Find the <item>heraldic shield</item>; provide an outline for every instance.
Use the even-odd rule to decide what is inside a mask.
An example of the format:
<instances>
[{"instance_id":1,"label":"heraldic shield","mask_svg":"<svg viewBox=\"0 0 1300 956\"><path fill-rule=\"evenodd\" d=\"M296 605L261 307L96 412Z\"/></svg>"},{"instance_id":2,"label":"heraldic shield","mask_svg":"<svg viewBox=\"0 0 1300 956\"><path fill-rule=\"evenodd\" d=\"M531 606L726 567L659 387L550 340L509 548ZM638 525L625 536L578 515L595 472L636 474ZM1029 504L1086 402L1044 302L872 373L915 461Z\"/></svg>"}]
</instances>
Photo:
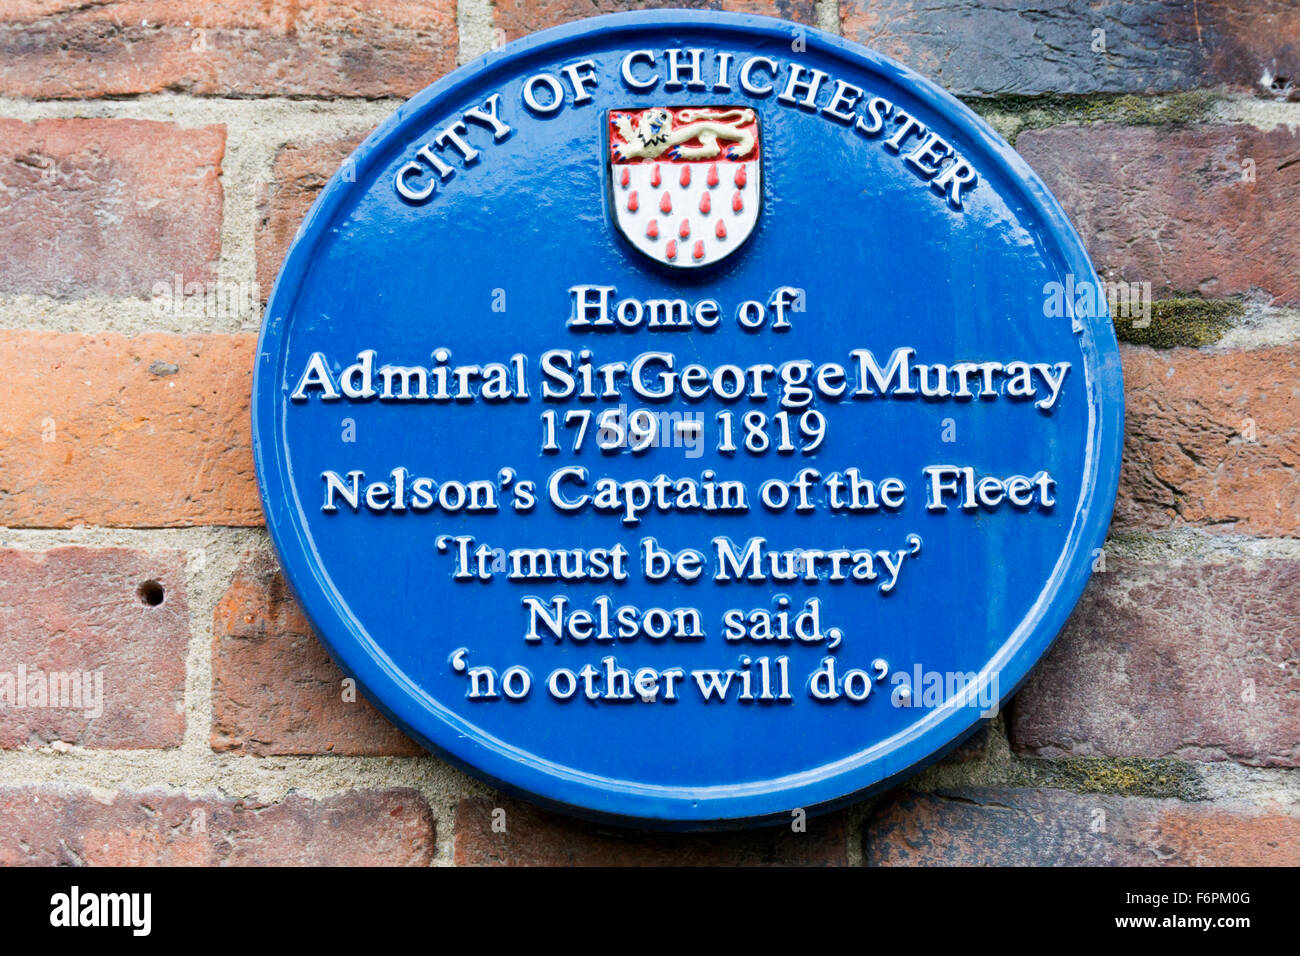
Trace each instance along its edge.
<instances>
[{"instance_id":1,"label":"heraldic shield","mask_svg":"<svg viewBox=\"0 0 1300 956\"><path fill-rule=\"evenodd\" d=\"M760 128L755 111L746 107L657 107L635 110L611 110L608 115L608 131L611 214L624 237L643 254L670 267L695 268L715 264L735 252L752 233L761 210L761 157Z\"/></svg>"}]
</instances>

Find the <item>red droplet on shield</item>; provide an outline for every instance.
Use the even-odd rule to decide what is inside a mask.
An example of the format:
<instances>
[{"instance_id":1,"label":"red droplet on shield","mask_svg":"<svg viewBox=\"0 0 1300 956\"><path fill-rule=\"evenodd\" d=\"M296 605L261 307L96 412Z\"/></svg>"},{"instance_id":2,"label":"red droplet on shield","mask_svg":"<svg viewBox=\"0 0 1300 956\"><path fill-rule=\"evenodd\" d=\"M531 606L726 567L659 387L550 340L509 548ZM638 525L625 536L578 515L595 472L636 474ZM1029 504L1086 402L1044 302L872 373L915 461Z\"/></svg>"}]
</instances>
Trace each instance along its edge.
<instances>
[{"instance_id":1,"label":"red droplet on shield","mask_svg":"<svg viewBox=\"0 0 1300 956\"><path fill-rule=\"evenodd\" d=\"M727 233L724 220L719 219L716 225L715 234L718 239L726 239Z\"/></svg>"},{"instance_id":2,"label":"red droplet on shield","mask_svg":"<svg viewBox=\"0 0 1300 956\"><path fill-rule=\"evenodd\" d=\"M702 214L709 214L711 210L711 205L710 194L706 192L702 193L699 205L699 209Z\"/></svg>"},{"instance_id":3,"label":"red droplet on shield","mask_svg":"<svg viewBox=\"0 0 1300 956\"><path fill-rule=\"evenodd\" d=\"M672 206L670 193L665 192L662 196L659 207L662 213L667 214L671 213L672 209Z\"/></svg>"},{"instance_id":4,"label":"red droplet on shield","mask_svg":"<svg viewBox=\"0 0 1300 956\"><path fill-rule=\"evenodd\" d=\"M634 213L638 210L639 206L637 191L634 190L630 195L627 205L628 211Z\"/></svg>"},{"instance_id":5,"label":"red droplet on shield","mask_svg":"<svg viewBox=\"0 0 1300 956\"><path fill-rule=\"evenodd\" d=\"M650 239L657 239L659 235L659 230L656 219L651 219L648 224L646 234Z\"/></svg>"},{"instance_id":6,"label":"red droplet on shield","mask_svg":"<svg viewBox=\"0 0 1300 956\"><path fill-rule=\"evenodd\" d=\"M704 255L704 245L702 240L697 240L694 247L693 256L696 260L702 259Z\"/></svg>"},{"instance_id":7,"label":"red droplet on shield","mask_svg":"<svg viewBox=\"0 0 1300 956\"><path fill-rule=\"evenodd\" d=\"M680 224L678 232L681 239L685 239L689 238L691 232L689 219L683 218Z\"/></svg>"},{"instance_id":8,"label":"red droplet on shield","mask_svg":"<svg viewBox=\"0 0 1300 956\"><path fill-rule=\"evenodd\" d=\"M622 168L620 184L624 188L628 188L630 181L630 171L626 165Z\"/></svg>"},{"instance_id":9,"label":"red droplet on shield","mask_svg":"<svg viewBox=\"0 0 1300 956\"><path fill-rule=\"evenodd\" d=\"M745 164L741 164L738 168L736 172L734 181L737 188L742 189L746 185L747 177Z\"/></svg>"},{"instance_id":10,"label":"red droplet on shield","mask_svg":"<svg viewBox=\"0 0 1300 956\"><path fill-rule=\"evenodd\" d=\"M658 188L661 183L660 168L658 164L655 164L653 168L650 180L652 187Z\"/></svg>"},{"instance_id":11,"label":"red droplet on shield","mask_svg":"<svg viewBox=\"0 0 1300 956\"><path fill-rule=\"evenodd\" d=\"M733 212L738 213L743 210L743 201L741 191L736 191L732 201L732 206Z\"/></svg>"},{"instance_id":12,"label":"red droplet on shield","mask_svg":"<svg viewBox=\"0 0 1300 956\"><path fill-rule=\"evenodd\" d=\"M677 244L676 240L670 239L667 244L666 255L669 260L675 259L677 251Z\"/></svg>"},{"instance_id":13,"label":"red droplet on shield","mask_svg":"<svg viewBox=\"0 0 1300 956\"><path fill-rule=\"evenodd\" d=\"M711 164L707 179L707 184L710 188L717 187L719 180L719 176L716 162Z\"/></svg>"},{"instance_id":14,"label":"red droplet on shield","mask_svg":"<svg viewBox=\"0 0 1300 956\"><path fill-rule=\"evenodd\" d=\"M680 179L680 184L683 188L689 186L691 177L691 168L689 164L687 164L682 167Z\"/></svg>"}]
</instances>

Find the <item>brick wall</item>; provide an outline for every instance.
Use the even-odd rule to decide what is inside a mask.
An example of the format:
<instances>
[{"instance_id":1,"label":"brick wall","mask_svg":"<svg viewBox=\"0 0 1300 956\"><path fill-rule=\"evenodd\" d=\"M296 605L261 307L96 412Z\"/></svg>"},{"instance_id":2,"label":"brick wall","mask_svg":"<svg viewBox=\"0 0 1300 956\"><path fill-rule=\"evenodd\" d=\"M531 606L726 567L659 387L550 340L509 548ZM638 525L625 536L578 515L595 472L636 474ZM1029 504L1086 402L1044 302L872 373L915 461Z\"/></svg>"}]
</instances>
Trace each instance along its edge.
<instances>
[{"instance_id":1,"label":"brick wall","mask_svg":"<svg viewBox=\"0 0 1300 956\"><path fill-rule=\"evenodd\" d=\"M1118 319L1128 392L1126 467L1105 560L1063 636L1007 712L954 755L899 790L810 823L806 835L777 830L699 837L641 836L573 822L501 797L422 752L365 703L345 701L339 675L287 594L262 525L249 446L248 402L259 307L302 215L339 160L404 98L495 43L590 12L661 6L656 0L480 0L255 2L9 0L0 14L0 497L0 667L100 673L109 688L102 714L50 709L0 710L0 863L707 863L892 865L926 863L1300 863L1300 9L1290 0L986 3L973 0L746 0L680 4L779 14L860 40L921 70L963 97L1007 136L1062 199L1105 277L1150 285L1156 300L1150 326ZM507 810L507 832L492 831L494 809Z\"/></svg>"}]
</instances>

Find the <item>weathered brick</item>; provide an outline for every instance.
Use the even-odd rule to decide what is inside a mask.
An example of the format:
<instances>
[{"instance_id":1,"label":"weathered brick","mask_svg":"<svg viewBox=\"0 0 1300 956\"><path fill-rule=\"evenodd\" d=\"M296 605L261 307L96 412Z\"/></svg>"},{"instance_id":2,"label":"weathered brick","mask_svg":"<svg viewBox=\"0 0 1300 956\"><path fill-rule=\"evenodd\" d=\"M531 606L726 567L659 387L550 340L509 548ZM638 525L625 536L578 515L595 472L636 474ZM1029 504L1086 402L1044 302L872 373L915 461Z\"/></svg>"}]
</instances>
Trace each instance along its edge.
<instances>
[{"instance_id":1,"label":"weathered brick","mask_svg":"<svg viewBox=\"0 0 1300 956\"><path fill-rule=\"evenodd\" d=\"M330 177L364 137L356 136L343 139L308 145L290 144L279 150L273 163L271 182L264 185L259 199L257 227L255 237L257 284L263 301L268 298L287 251L309 209Z\"/></svg>"},{"instance_id":2,"label":"weathered brick","mask_svg":"<svg viewBox=\"0 0 1300 956\"><path fill-rule=\"evenodd\" d=\"M493 799L478 797L461 800L455 816L454 857L456 865L485 866L699 866L722 865L771 866L847 866L847 824L843 812L806 820L806 832L794 833L788 825L721 834L651 834L584 822L503 797ZM505 832L494 832L494 809L504 809Z\"/></svg>"},{"instance_id":3,"label":"weathered brick","mask_svg":"<svg viewBox=\"0 0 1300 956\"><path fill-rule=\"evenodd\" d=\"M410 789L358 790L316 800L292 793L280 802L268 803L215 796L192 797L163 791L101 791L55 786L26 786L0 788L0 865L76 865L149 866L210 865L267 866L287 865L428 866L435 849L435 824L429 805L419 793Z\"/></svg>"},{"instance_id":4,"label":"weathered brick","mask_svg":"<svg viewBox=\"0 0 1300 956\"><path fill-rule=\"evenodd\" d=\"M41 746L58 740L88 748L160 748L180 745L184 730L185 663L189 631L183 555L172 551L154 554L122 548L61 547L46 551L0 550L0 747Z\"/></svg>"},{"instance_id":5,"label":"weathered brick","mask_svg":"<svg viewBox=\"0 0 1300 956\"><path fill-rule=\"evenodd\" d=\"M1161 529L1190 525L1214 530L1276 536L1300 536L1300 364L1300 346L1286 346L1254 350L1205 353L1185 348L1163 351L1127 346L1122 348L1125 381L1126 435L1121 480L1114 521L1116 529Z\"/></svg>"},{"instance_id":6,"label":"weathered brick","mask_svg":"<svg viewBox=\"0 0 1300 956\"><path fill-rule=\"evenodd\" d=\"M44 98L81 98L175 91L199 95L410 96L454 67L457 45L455 0L300 0L289 5L250 0L122 0L91 4L67 0L8 0L0 17L0 89L10 95Z\"/></svg>"},{"instance_id":7,"label":"weathered brick","mask_svg":"<svg viewBox=\"0 0 1300 956\"><path fill-rule=\"evenodd\" d=\"M1297 96L1293 81L1300 69L1300 11L1291 0L1202 0L1194 4L1173 0L1040 0L1032 4L1003 0L839 0L844 35L900 61L960 95L1037 95L1046 93L1171 92L1223 85L1278 96Z\"/></svg>"},{"instance_id":8,"label":"weathered brick","mask_svg":"<svg viewBox=\"0 0 1300 956\"><path fill-rule=\"evenodd\" d=\"M1150 563L1108 558L1105 573L1096 574L1061 637L1015 699L1011 711L1011 739L1016 750L1046 756L1114 756L1231 759L1259 766L1300 766L1300 568L1300 561L1278 559L1216 563L1193 561Z\"/></svg>"},{"instance_id":9,"label":"weathered brick","mask_svg":"<svg viewBox=\"0 0 1300 956\"><path fill-rule=\"evenodd\" d=\"M867 826L866 851L869 866L970 865L1176 866L1203 865L1229 866L1296 865L1300 862L1300 818L1275 809L1237 804L1189 804L1182 801L1079 794L1058 790L967 788L930 794L900 793L877 811Z\"/></svg>"},{"instance_id":10,"label":"weathered brick","mask_svg":"<svg viewBox=\"0 0 1300 956\"><path fill-rule=\"evenodd\" d=\"M319 642L289 590L275 560L264 552L247 552L233 580L213 612L213 721L210 744L217 751L232 750L262 755L282 754L414 755L424 751L357 694L354 701L343 701L342 674Z\"/></svg>"},{"instance_id":11,"label":"weathered brick","mask_svg":"<svg viewBox=\"0 0 1300 956\"><path fill-rule=\"evenodd\" d=\"M1192 291L1211 298L1260 291L1279 304L1300 304L1300 215L1296 215L1300 184L1300 131L1279 126L1267 132L1243 124L1177 128L1098 125L1052 127L1020 133L1015 146L1056 195L1074 223L1103 277L1150 283L1157 299Z\"/></svg>"},{"instance_id":12,"label":"weathered brick","mask_svg":"<svg viewBox=\"0 0 1300 956\"><path fill-rule=\"evenodd\" d=\"M76 118L28 122L0 118L0 221L21 226L0 231L0 292L62 296L109 295L148 297L157 282L172 284L177 274L187 283L212 283L220 253L222 210L221 166L225 144L225 127L183 128L172 123L136 120Z\"/></svg>"},{"instance_id":13,"label":"weathered brick","mask_svg":"<svg viewBox=\"0 0 1300 956\"><path fill-rule=\"evenodd\" d=\"M494 0L494 23L511 40L545 28L596 15L636 10L671 8L683 8L756 14L777 17L809 25L817 25L816 0Z\"/></svg>"},{"instance_id":14,"label":"weathered brick","mask_svg":"<svg viewBox=\"0 0 1300 956\"><path fill-rule=\"evenodd\" d=\"M0 525L23 527L67 527L80 524L138 527L261 524L262 518L251 457L249 406L255 335L139 335L0 331L0 407L6 411L0 419Z\"/></svg>"}]
</instances>

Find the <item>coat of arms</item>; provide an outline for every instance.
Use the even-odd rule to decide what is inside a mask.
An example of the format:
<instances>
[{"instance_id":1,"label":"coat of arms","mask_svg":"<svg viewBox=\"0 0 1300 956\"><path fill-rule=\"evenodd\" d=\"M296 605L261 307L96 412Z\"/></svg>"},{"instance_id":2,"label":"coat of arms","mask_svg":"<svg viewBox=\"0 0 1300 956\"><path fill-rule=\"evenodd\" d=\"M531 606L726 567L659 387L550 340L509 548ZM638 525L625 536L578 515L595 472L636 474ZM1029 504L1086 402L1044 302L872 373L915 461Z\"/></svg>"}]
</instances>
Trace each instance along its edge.
<instances>
[{"instance_id":1,"label":"coat of arms","mask_svg":"<svg viewBox=\"0 0 1300 956\"><path fill-rule=\"evenodd\" d=\"M711 265L730 255L749 237L759 217L761 194L760 134L756 113L750 108L712 107L653 108L610 111L608 118L609 167L611 178L611 214L624 237L641 252L666 265L688 268Z\"/></svg>"}]
</instances>

